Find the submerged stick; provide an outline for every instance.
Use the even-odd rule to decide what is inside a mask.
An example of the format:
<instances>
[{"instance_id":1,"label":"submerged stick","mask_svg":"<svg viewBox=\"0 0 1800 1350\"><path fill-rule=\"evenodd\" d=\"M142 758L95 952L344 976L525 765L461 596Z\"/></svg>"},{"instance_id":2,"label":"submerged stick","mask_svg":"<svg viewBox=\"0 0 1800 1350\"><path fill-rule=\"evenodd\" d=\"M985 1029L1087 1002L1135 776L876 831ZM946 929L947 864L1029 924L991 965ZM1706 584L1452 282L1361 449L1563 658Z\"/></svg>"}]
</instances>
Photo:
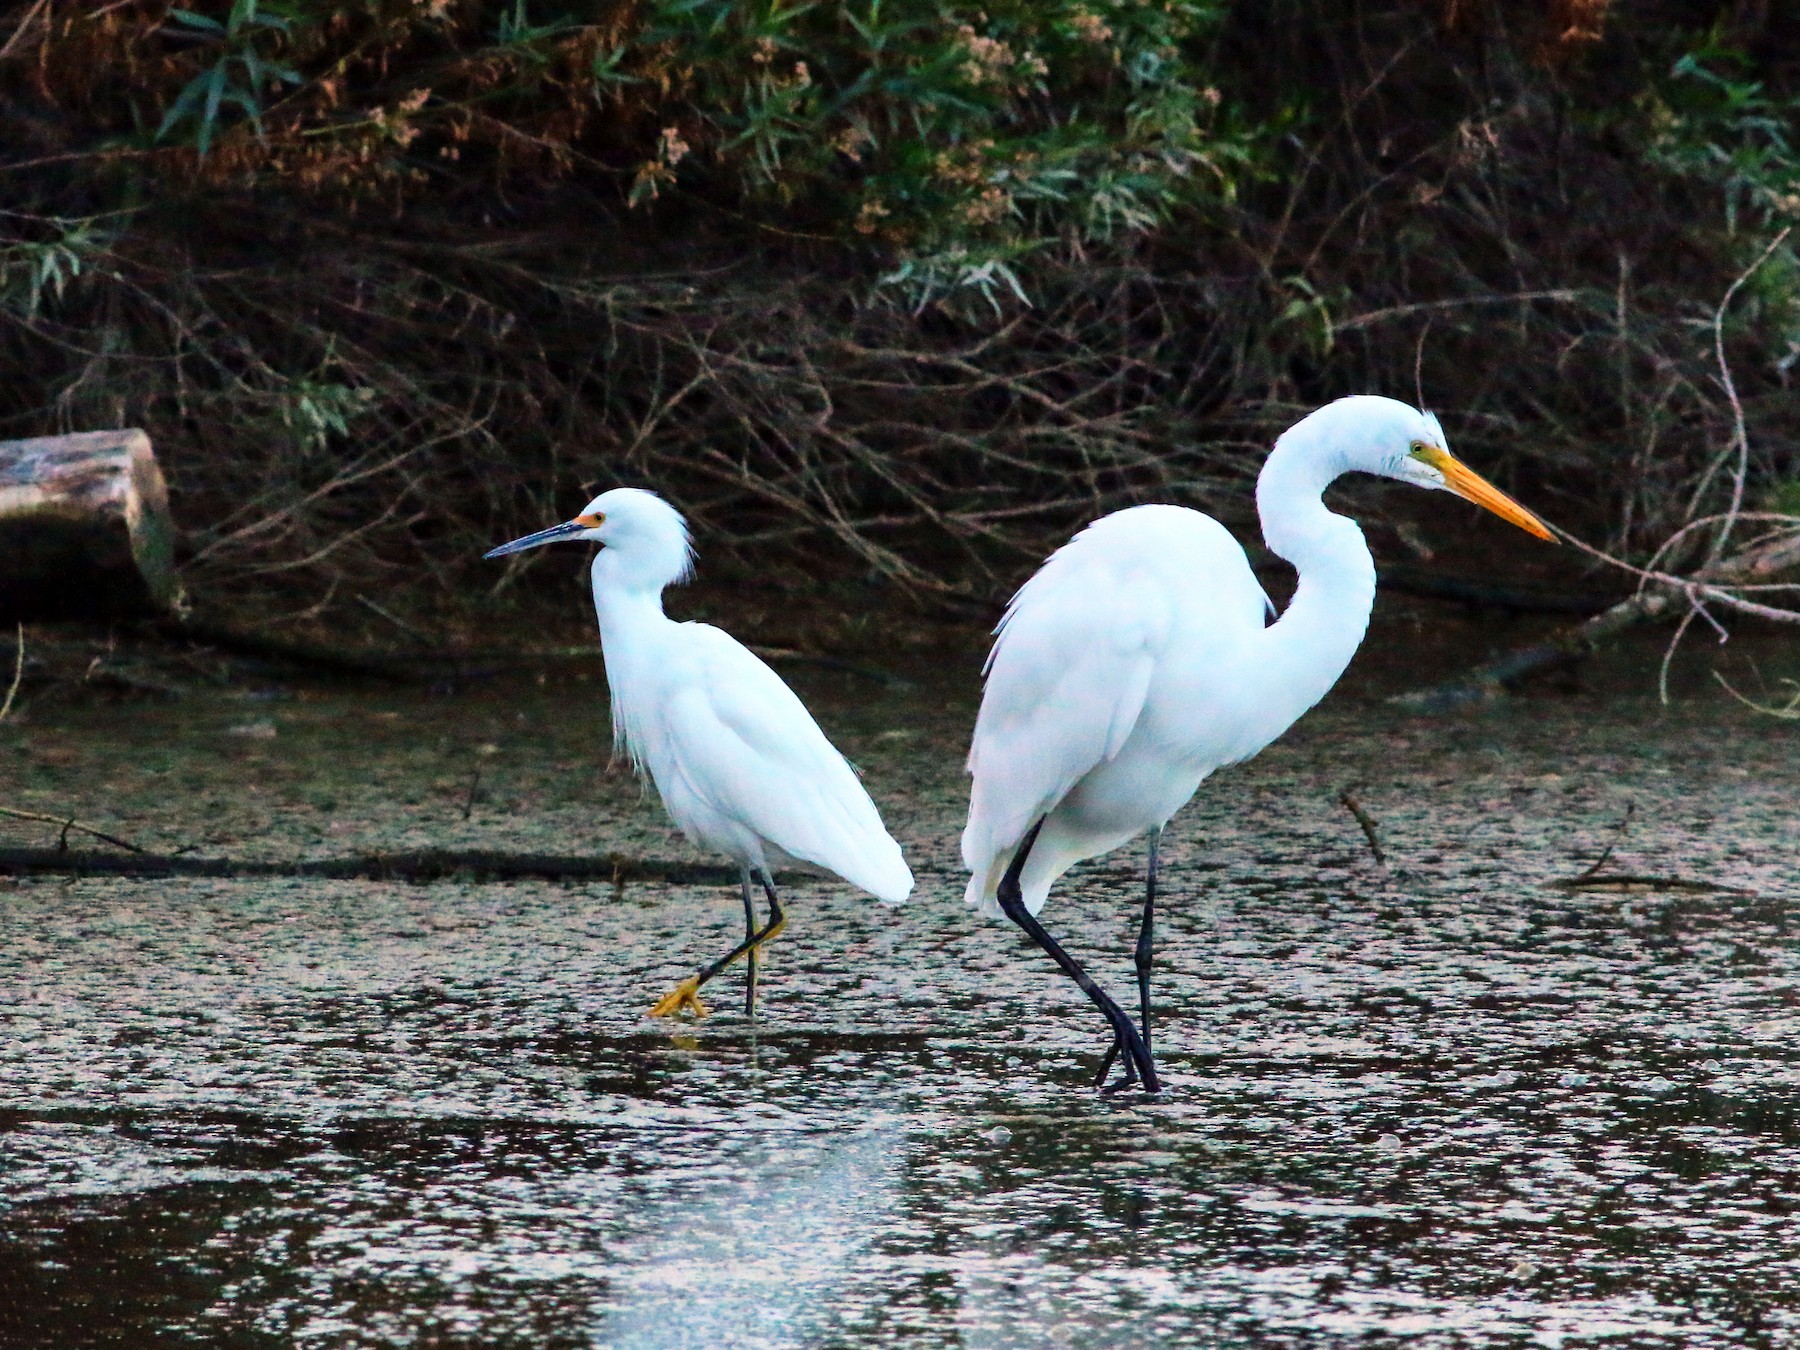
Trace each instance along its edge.
<instances>
[{"instance_id":1,"label":"submerged stick","mask_svg":"<svg viewBox=\"0 0 1800 1350\"><path fill-rule=\"evenodd\" d=\"M1601 892L1673 891L1698 894L1727 894L1754 897L1757 893L1741 887L1680 877L1642 874L1615 874L1593 876L1585 875L1547 883L1551 888L1568 891Z\"/></svg>"},{"instance_id":2,"label":"submerged stick","mask_svg":"<svg viewBox=\"0 0 1800 1350\"><path fill-rule=\"evenodd\" d=\"M1361 828L1376 863L1385 865L1385 856L1378 837L1376 823L1347 788L1339 792L1339 800L1351 813Z\"/></svg>"},{"instance_id":3,"label":"submerged stick","mask_svg":"<svg viewBox=\"0 0 1800 1350\"><path fill-rule=\"evenodd\" d=\"M1628 803L1625 813L1614 828L1611 837L1601 853L1590 866L1571 880L1576 883L1583 882L1598 876L1601 870L1610 859L1617 845L1623 838L1635 813L1635 803Z\"/></svg>"},{"instance_id":4,"label":"submerged stick","mask_svg":"<svg viewBox=\"0 0 1800 1350\"><path fill-rule=\"evenodd\" d=\"M312 671L327 677L373 680L393 684L423 684L445 679L467 680L491 678L508 671L527 670L562 661L600 662L603 654L598 643L535 650L465 651L414 650L365 653L342 651L250 630L177 618L158 620L153 629L162 636L190 641L228 653ZM750 650L772 663L805 664L856 675L895 689L910 689L913 682L889 671L825 653L815 653L786 648L752 645Z\"/></svg>"},{"instance_id":5,"label":"submerged stick","mask_svg":"<svg viewBox=\"0 0 1800 1350\"><path fill-rule=\"evenodd\" d=\"M1800 721L1800 682L1788 678L1779 682L1792 689L1793 693L1785 705L1761 704L1747 697L1730 684L1721 672L1715 669L1712 673L1715 679L1734 699L1761 714L1779 719Z\"/></svg>"}]
</instances>

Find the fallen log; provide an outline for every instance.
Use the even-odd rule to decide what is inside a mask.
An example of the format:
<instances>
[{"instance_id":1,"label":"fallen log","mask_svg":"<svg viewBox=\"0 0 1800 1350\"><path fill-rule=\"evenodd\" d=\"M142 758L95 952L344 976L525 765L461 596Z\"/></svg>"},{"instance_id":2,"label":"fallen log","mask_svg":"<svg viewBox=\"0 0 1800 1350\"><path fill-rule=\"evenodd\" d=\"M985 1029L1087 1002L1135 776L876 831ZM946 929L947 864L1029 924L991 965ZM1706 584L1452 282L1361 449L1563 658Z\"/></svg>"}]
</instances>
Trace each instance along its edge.
<instances>
[{"instance_id":1,"label":"fallen log","mask_svg":"<svg viewBox=\"0 0 1800 1350\"><path fill-rule=\"evenodd\" d=\"M1444 683L1393 697L1389 703L1422 714L1443 713L1494 699L1527 677L1573 666L1622 632L1684 611L1688 596L1682 586L1654 582L1635 595L1543 641L1516 650ZM1700 568L1686 581L1689 585L1715 588L1765 582L1794 567L1800 567L1800 537L1800 533L1774 539L1758 547Z\"/></svg>"},{"instance_id":2,"label":"fallen log","mask_svg":"<svg viewBox=\"0 0 1800 1350\"><path fill-rule=\"evenodd\" d=\"M1402 565L1378 566L1378 588L1426 598L1456 601L1475 608L1504 610L1515 613L1591 614L1612 604L1620 596L1618 591L1608 594L1594 591L1576 592L1527 585L1486 582Z\"/></svg>"},{"instance_id":3,"label":"fallen log","mask_svg":"<svg viewBox=\"0 0 1800 1350\"><path fill-rule=\"evenodd\" d=\"M173 557L174 532L165 482L145 432L127 429L0 442L0 621L10 622L81 617L112 619L172 609L179 596Z\"/></svg>"},{"instance_id":4,"label":"fallen log","mask_svg":"<svg viewBox=\"0 0 1800 1350\"><path fill-rule=\"evenodd\" d=\"M182 640L230 654L328 676L403 684L482 680L568 661L600 667L604 656L597 640L579 646L509 650L434 651L413 649L363 652L337 650L253 631L172 616L158 620L150 629L163 638ZM913 682L893 672L828 654L751 644L750 650L772 664L802 664L855 675L896 690L911 690Z\"/></svg>"},{"instance_id":5,"label":"fallen log","mask_svg":"<svg viewBox=\"0 0 1800 1350\"><path fill-rule=\"evenodd\" d=\"M588 881L615 884L636 880L652 880L678 884L735 884L738 871L722 865L633 858L618 854L587 856L513 854L482 850L429 850L302 860L244 860L176 854L86 852L54 848L0 848L0 875L29 876L57 875L147 879L180 878L254 879L271 878L391 881L420 884L462 879L481 881L513 880Z\"/></svg>"}]
</instances>

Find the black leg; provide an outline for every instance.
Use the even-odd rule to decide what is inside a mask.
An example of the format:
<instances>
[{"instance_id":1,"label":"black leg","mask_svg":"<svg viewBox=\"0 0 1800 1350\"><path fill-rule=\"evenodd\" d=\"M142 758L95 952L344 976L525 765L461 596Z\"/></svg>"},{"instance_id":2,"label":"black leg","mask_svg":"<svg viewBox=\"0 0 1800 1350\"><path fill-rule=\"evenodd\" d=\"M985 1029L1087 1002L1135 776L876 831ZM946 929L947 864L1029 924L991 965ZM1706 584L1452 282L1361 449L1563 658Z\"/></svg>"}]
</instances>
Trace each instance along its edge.
<instances>
[{"instance_id":1,"label":"black leg","mask_svg":"<svg viewBox=\"0 0 1800 1350\"><path fill-rule=\"evenodd\" d=\"M1149 834L1148 863L1145 895L1139 936L1135 951L1135 960L1140 996L1141 1032L1146 1050L1150 1049L1152 1042L1150 1006L1150 984L1153 954L1154 913L1158 868L1158 859L1161 827L1154 827Z\"/></svg>"},{"instance_id":2,"label":"black leg","mask_svg":"<svg viewBox=\"0 0 1800 1350\"><path fill-rule=\"evenodd\" d=\"M746 985L745 1012L747 1017L754 1017L757 987L759 953L753 945L745 954L747 987ZM745 926L745 943L751 943L756 931L756 918L751 888L751 876L747 868L741 873L741 887Z\"/></svg>"},{"instance_id":3,"label":"black leg","mask_svg":"<svg viewBox=\"0 0 1800 1350\"><path fill-rule=\"evenodd\" d=\"M1108 1094L1130 1088L1138 1081L1136 1070L1132 1059L1127 1057L1123 1065L1123 1075L1119 1083L1108 1085L1107 1080L1113 1064L1120 1054L1121 1044L1116 1033L1104 1056L1100 1067L1094 1079L1093 1085Z\"/></svg>"},{"instance_id":4,"label":"black leg","mask_svg":"<svg viewBox=\"0 0 1800 1350\"><path fill-rule=\"evenodd\" d=\"M758 945L770 939L785 926L785 918L776 889L769 874L765 872L758 876L769 904L770 912L770 923L763 932Z\"/></svg>"},{"instance_id":5,"label":"black leg","mask_svg":"<svg viewBox=\"0 0 1800 1350\"><path fill-rule=\"evenodd\" d=\"M777 935L785 927L785 918L771 879L764 873L760 878L770 904L770 921L720 958L676 986L651 1009L651 1016L670 1016L679 1011L690 1010L702 1015L706 1012L697 997L700 988L740 957L755 954L761 946ZM749 1011L755 1011L752 1003Z\"/></svg>"},{"instance_id":6,"label":"black leg","mask_svg":"<svg viewBox=\"0 0 1800 1350\"><path fill-rule=\"evenodd\" d=\"M703 985L740 957L755 954L758 948L771 939L785 926L785 917L771 881L765 875L761 879L771 907L770 921L764 928L756 932L715 962L701 970L696 977L696 987Z\"/></svg>"},{"instance_id":7,"label":"black leg","mask_svg":"<svg viewBox=\"0 0 1800 1350\"><path fill-rule=\"evenodd\" d=\"M1063 970L1106 1017L1126 1055L1126 1078L1122 1087L1140 1079L1145 1091L1158 1092L1160 1087L1148 1049L1137 1029L1119 1006L1051 936L1027 909L1022 898L1020 879L1024 865L1042 827L1041 819L1024 837L997 889L997 897L1004 913L1026 932Z\"/></svg>"},{"instance_id":8,"label":"black leg","mask_svg":"<svg viewBox=\"0 0 1800 1350\"><path fill-rule=\"evenodd\" d=\"M1152 1046L1149 990L1153 956L1154 912L1161 827L1150 830L1145 898L1134 962L1136 967L1140 994L1140 1027L1146 1051ZM1120 1050L1120 1043L1116 1037L1104 1057L1095 1085L1103 1084ZM1126 1079L1118 1087L1128 1087L1134 1078L1131 1062L1126 1060Z\"/></svg>"},{"instance_id":9,"label":"black leg","mask_svg":"<svg viewBox=\"0 0 1800 1350\"><path fill-rule=\"evenodd\" d=\"M769 904L769 923L758 935L749 953L749 960L753 963L757 960L762 945L771 939L785 927L785 917L772 878L765 871L759 878ZM751 997L746 1009L750 1015L754 1016L755 965L752 963ZM745 900L747 907L750 903L748 884L746 880Z\"/></svg>"}]
</instances>

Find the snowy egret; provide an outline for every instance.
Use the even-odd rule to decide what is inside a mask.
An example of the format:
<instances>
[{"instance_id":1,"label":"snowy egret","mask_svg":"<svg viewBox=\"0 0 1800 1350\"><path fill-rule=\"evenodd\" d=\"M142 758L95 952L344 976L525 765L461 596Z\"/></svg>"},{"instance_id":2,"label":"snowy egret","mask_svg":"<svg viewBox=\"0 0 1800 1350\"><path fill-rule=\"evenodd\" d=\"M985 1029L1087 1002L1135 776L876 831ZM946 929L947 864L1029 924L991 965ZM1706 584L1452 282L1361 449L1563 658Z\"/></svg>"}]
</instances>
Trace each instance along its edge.
<instances>
[{"instance_id":1,"label":"snowy egret","mask_svg":"<svg viewBox=\"0 0 1800 1350\"><path fill-rule=\"evenodd\" d=\"M1265 626L1267 600L1242 549L1222 525L1200 512L1169 505L1135 506L1096 520L1051 556L1014 596L997 630L968 764L974 782L961 853L970 873L966 900L1018 924L1078 985L1110 1022L1114 1038L1095 1083L1101 1084L1122 1050L1122 1087L1160 1088L1150 1052L1150 983L1158 845L1162 828L1215 768L1251 758L1328 693L1364 638L1375 594L1375 565L1358 526L1324 507L1321 494L1342 473L1360 471L1456 493L1543 539L1553 538L1541 521L1451 456L1436 418L1390 398L1355 395L1318 409L1279 437L1259 476L1256 496L1265 542L1298 571L1298 588L1284 615ZM1078 861L1111 851L1148 831L1149 862L1136 956L1141 1030L1044 929L1037 917L1055 880Z\"/></svg>"},{"instance_id":2,"label":"snowy egret","mask_svg":"<svg viewBox=\"0 0 1800 1350\"><path fill-rule=\"evenodd\" d=\"M824 735L799 699L769 667L725 632L705 623L672 621L663 612L662 591L691 574L693 553L685 521L675 509L650 491L620 487L599 495L575 518L493 549L488 559L562 540L592 541L601 546L592 563L592 587L609 687L615 745L623 745L637 771L649 773L671 818L693 842L730 856L740 867L745 941L679 984L653 1007L652 1015L707 1011L697 995L700 987L741 956L747 967L746 1014L755 1011L758 953L786 924L770 868L788 860L816 864L891 904L906 899L914 878L854 770ZM757 929L751 879L756 878L768 898L769 922Z\"/></svg>"}]
</instances>

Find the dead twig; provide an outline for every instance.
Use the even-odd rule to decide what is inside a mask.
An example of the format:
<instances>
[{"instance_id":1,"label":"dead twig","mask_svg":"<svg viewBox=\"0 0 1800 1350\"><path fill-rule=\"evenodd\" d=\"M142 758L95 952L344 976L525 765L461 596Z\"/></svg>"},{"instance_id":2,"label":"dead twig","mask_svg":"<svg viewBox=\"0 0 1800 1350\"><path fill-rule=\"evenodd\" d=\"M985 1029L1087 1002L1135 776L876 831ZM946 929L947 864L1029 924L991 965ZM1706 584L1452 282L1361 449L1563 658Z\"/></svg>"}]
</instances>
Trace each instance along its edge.
<instances>
[{"instance_id":1,"label":"dead twig","mask_svg":"<svg viewBox=\"0 0 1800 1350\"><path fill-rule=\"evenodd\" d=\"M1385 854L1380 844L1375 821L1352 794L1347 787L1338 794L1339 800L1351 813L1362 830L1375 861L1379 864L1385 865Z\"/></svg>"},{"instance_id":2,"label":"dead twig","mask_svg":"<svg viewBox=\"0 0 1800 1350\"><path fill-rule=\"evenodd\" d=\"M1386 321L1421 313L1432 313L1474 306L1517 304L1539 301L1576 302L1582 298L1582 292L1574 289L1556 288L1495 295L1461 297L1394 305L1348 317L1334 324L1334 331L1340 334L1371 326Z\"/></svg>"},{"instance_id":3,"label":"dead twig","mask_svg":"<svg viewBox=\"0 0 1800 1350\"><path fill-rule=\"evenodd\" d=\"M1440 685L1396 696L1391 702L1419 713L1441 713L1491 699L1524 677L1573 665L1625 630L1670 616L1680 598L1688 601L1690 616L1694 607L1708 599L1734 611L1785 623L1800 623L1800 612L1748 600L1744 592L1759 589L1752 582L1800 564L1800 531L1775 537L1734 556L1703 567L1691 578L1636 567L1581 541L1563 536L1576 548L1640 578L1640 592L1548 640L1517 650Z\"/></svg>"},{"instance_id":4,"label":"dead twig","mask_svg":"<svg viewBox=\"0 0 1800 1350\"><path fill-rule=\"evenodd\" d=\"M357 603L402 631L422 641L431 641L431 636L423 630L388 609L366 595L359 594L355 598Z\"/></svg>"},{"instance_id":5,"label":"dead twig","mask_svg":"<svg viewBox=\"0 0 1800 1350\"><path fill-rule=\"evenodd\" d=\"M1628 803L1625 813L1613 828L1612 836L1597 859L1576 876L1547 883L1555 889L1590 892L1626 892L1668 890L1693 893L1755 894L1747 890L1723 884L1679 877L1644 874L1602 874L1602 869L1612 856L1617 845L1622 841L1635 813L1635 803Z\"/></svg>"},{"instance_id":6,"label":"dead twig","mask_svg":"<svg viewBox=\"0 0 1800 1350\"><path fill-rule=\"evenodd\" d=\"M1792 689L1793 693L1786 704L1780 706L1759 704L1736 690L1718 670L1713 670L1713 676L1735 699L1759 713L1784 720L1800 721L1800 681L1785 678L1779 682Z\"/></svg>"},{"instance_id":7,"label":"dead twig","mask_svg":"<svg viewBox=\"0 0 1800 1350\"><path fill-rule=\"evenodd\" d=\"M136 845L81 822L75 818L22 810L0 806L0 815L12 818L58 825L60 830L56 853L60 855L68 853L68 835L72 831L88 835L138 855L149 856L145 850Z\"/></svg>"},{"instance_id":8,"label":"dead twig","mask_svg":"<svg viewBox=\"0 0 1800 1350\"><path fill-rule=\"evenodd\" d=\"M4 722L11 712L22 681L25 650L23 627L21 622L17 627L17 642L14 673L4 701L0 703L0 722Z\"/></svg>"},{"instance_id":9,"label":"dead twig","mask_svg":"<svg viewBox=\"0 0 1800 1350\"><path fill-rule=\"evenodd\" d=\"M1628 803L1625 813L1614 828L1614 832L1602 852L1593 864L1575 878L1576 881L1589 879L1596 876L1612 855L1618 843L1622 840L1635 812L1635 803Z\"/></svg>"},{"instance_id":10,"label":"dead twig","mask_svg":"<svg viewBox=\"0 0 1800 1350\"><path fill-rule=\"evenodd\" d=\"M9 57L48 5L50 0L37 0L21 20L11 36L0 49L0 61Z\"/></svg>"},{"instance_id":11,"label":"dead twig","mask_svg":"<svg viewBox=\"0 0 1800 1350\"><path fill-rule=\"evenodd\" d=\"M1779 231L1754 262L1732 281L1715 311L1712 327L1714 351L1721 382L1733 414L1733 433L1727 454L1735 453L1731 503L1721 527L1708 552L1707 563L1715 563L1721 557L1742 508L1748 469L1749 452L1746 419L1724 347L1724 319L1728 308L1738 292L1775 253L1791 234L1794 227L1788 226Z\"/></svg>"}]
</instances>

